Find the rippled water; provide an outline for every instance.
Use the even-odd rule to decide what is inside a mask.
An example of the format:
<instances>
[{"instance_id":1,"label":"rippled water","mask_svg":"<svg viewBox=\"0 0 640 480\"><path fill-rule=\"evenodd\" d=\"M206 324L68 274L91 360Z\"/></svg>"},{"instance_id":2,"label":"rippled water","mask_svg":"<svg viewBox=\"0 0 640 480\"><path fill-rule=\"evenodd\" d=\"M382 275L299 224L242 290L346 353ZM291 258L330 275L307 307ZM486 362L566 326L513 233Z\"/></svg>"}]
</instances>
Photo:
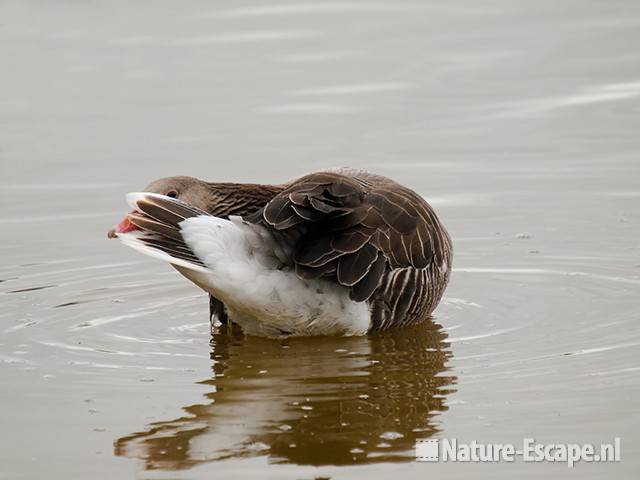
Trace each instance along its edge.
<instances>
[{"instance_id":1,"label":"rippled water","mask_svg":"<svg viewBox=\"0 0 640 480\"><path fill-rule=\"evenodd\" d=\"M179 478L244 477L310 478L465 477L479 473L503 478L528 477L632 478L640 466L640 437L637 431L640 391L640 160L640 53L640 9L635 1L460 2L195 2L187 5L166 1L146 4L6 1L0 5L0 219L0 379L0 478ZM236 331L209 332L206 298L172 270L106 239L106 231L127 210L122 195L164 175L187 174L214 180L278 182L317 168L346 164L387 174L416 189L433 204L455 240L453 280L431 324L367 337L276 340L243 337ZM544 442L609 442L621 436L623 462L615 465L485 464L414 463L413 440L430 437L505 443L532 437Z\"/></svg>"}]
</instances>

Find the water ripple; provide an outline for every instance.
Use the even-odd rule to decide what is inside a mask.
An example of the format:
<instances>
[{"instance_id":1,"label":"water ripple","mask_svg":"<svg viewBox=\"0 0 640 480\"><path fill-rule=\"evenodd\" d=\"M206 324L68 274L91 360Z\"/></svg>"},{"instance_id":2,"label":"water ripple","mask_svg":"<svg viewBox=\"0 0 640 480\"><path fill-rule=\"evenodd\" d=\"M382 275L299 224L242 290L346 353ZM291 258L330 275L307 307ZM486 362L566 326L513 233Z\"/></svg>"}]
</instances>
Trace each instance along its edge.
<instances>
[{"instance_id":1,"label":"water ripple","mask_svg":"<svg viewBox=\"0 0 640 480\"><path fill-rule=\"evenodd\" d=\"M259 43L269 41L298 40L322 36L321 32L313 30L277 30L275 31L258 31L240 32L183 38L173 41L172 44L178 46L191 47L221 44L223 45Z\"/></svg>"},{"instance_id":2,"label":"water ripple","mask_svg":"<svg viewBox=\"0 0 640 480\"><path fill-rule=\"evenodd\" d=\"M453 271L463 273L488 273L511 274L555 275L574 277L582 277L599 280L604 280L610 282L629 284L636 285L640 285L640 279L628 278L617 276L599 274L581 271L564 271L551 269L531 268L466 268L454 267Z\"/></svg>"},{"instance_id":3,"label":"water ripple","mask_svg":"<svg viewBox=\"0 0 640 480\"><path fill-rule=\"evenodd\" d=\"M410 3L360 2L356 3L352 2L320 2L316 3L299 3L270 5L236 8L222 11L210 16L229 17L275 16L286 15L325 14L338 14L351 12L358 13L376 12L381 13L406 12L410 12L418 10L423 10L425 7L417 3Z\"/></svg>"},{"instance_id":4,"label":"water ripple","mask_svg":"<svg viewBox=\"0 0 640 480\"><path fill-rule=\"evenodd\" d=\"M315 96L348 95L370 94L400 91L405 91L416 87L415 85L405 82L389 82L385 83L368 83L330 86L323 87L305 88L296 90L290 93L295 96Z\"/></svg>"},{"instance_id":5,"label":"water ripple","mask_svg":"<svg viewBox=\"0 0 640 480\"><path fill-rule=\"evenodd\" d=\"M284 104L260 107L257 110L258 112L280 114L317 114L324 115L347 114L352 114L360 112L364 110L364 108L350 105L322 103L289 103Z\"/></svg>"},{"instance_id":6,"label":"water ripple","mask_svg":"<svg viewBox=\"0 0 640 480\"><path fill-rule=\"evenodd\" d=\"M616 83L584 88L573 94L559 97L553 97L529 100L514 103L505 107L504 111L496 115L497 118L506 118L527 117L544 114L561 109L585 105L615 101L619 101L639 97L640 95L640 82L628 82L624 83Z\"/></svg>"}]
</instances>

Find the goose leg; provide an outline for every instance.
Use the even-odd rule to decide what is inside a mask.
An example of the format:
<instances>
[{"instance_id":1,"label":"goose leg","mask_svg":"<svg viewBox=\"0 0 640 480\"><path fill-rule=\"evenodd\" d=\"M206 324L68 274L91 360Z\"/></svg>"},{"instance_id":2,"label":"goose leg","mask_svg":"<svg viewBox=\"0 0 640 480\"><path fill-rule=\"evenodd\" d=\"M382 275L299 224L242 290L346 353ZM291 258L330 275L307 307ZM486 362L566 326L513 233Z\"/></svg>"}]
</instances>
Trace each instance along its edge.
<instances>
[{"instance_id":1,"label":"goose leg","mask_svg":"<svg viewBox=\"0 0 640 480\"><path fill-rule=\"evenodd\" d=\"M213 330L214 321L214 317L218 319L221 323L225 325L229 322L224 303L211 295L209 297L209 310L211 326Z\"/></svg>"}]
</instances>

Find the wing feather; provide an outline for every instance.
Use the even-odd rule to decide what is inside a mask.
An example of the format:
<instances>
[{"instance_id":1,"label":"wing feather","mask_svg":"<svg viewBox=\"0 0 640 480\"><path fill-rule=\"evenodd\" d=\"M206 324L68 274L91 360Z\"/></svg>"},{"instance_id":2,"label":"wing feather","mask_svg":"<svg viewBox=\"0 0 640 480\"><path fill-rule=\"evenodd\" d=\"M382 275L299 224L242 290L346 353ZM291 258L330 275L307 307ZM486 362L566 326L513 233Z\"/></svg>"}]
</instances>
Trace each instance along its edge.
<instances>
[{"instance_id":1,"label":"wing feather","mask_svg":"<svg viewBox=\"0 0 640 480\"><path fill-rule=\"evenodd\" d=\"M352 286L365 277L378 255L378 251L372 244L367 244L355 252L341 257L338 263L337 274L337 278L340 284L347 286Z\"/></svg>"},{"instance_id":2,"label":"wing feather","mask_svg":"<svg viewBox=\"0 0 640 480\"><path fill-rule=\"evenodd\" d=\"M279 238L288 245L284 250L291 252L291 261L300 277L305 279L328 278L350 289L351 298L358 302L369 299L380 286L381 278L393 278L385 274L396 268L424 268L433 262L434 257L444 258L449 244L444 231L431 208L419 194L388 179L360 172L341 173L328 171L311 174L294 181L268 203L263 210L261 222L284 235ZM403 303L393 308L404 309Z\"/></svg>"},{"instance_id":3,"label":"wing feather","mask_svg":"<svg viewBox=\"0 0 640 480\"><path fill-rule=\"evenodd\" d=\"M365 276L355 284L350 293L350 298L355 301L358 302L366 300L375 292L379 285L386 268L386 260L383 254L380 251L376 259Z\"/></svg>"}]
</instances>

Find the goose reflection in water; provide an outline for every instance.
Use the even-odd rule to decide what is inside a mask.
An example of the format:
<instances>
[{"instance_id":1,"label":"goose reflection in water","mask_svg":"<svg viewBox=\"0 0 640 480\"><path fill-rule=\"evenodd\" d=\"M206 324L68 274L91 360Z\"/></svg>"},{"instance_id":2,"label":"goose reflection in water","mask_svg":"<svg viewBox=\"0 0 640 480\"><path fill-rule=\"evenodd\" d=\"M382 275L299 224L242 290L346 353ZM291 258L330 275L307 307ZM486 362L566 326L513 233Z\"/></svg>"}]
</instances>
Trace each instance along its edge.
<instances>
[{"instance_id":1,"label":"goose reflection in water","mask_svg":"<svg viewBox=\"0 0 640 480\"><path fill-rule=\"evenodd\" d=\"M305 465L335 465L414 460L414 440L432 436L439 430L434 416L448 408L445 404L446 396L453 391L456 377L447 372L446 362L451 355L445 334L439 325L429 321L413 327L356 337L293 338L281 341L246 336L230 330L221 331L212 337L213 377L201 383L212 386L203 403L185 407L186 415L175 420L152 423L147 430L120 438L114 446L117 455L144 459L146 469L186 469L203 463L237 457L268 455L271 462Z\"/></svg>"}]
</instances>

